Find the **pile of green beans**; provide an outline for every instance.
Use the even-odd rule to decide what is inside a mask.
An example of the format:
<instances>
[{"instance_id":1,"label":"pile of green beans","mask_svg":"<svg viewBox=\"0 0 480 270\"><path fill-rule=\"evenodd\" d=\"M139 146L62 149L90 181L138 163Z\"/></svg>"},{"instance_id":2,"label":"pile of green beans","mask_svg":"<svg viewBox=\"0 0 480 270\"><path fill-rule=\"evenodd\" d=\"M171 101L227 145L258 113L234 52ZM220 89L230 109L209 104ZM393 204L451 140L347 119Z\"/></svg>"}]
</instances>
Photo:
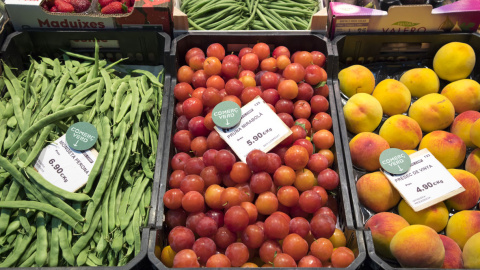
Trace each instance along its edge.
<instances>
[{"instance_id":1,"label":"pile of green beans","mask_svg":"<svg viewBox=\"0 0 480 270\"><path fill-rule=\"evenodd\" d=\"M65 51L62 60L46 58L31 59L29 68L16 76L11 68L3 63L4 72L0 79L0 89L6 87L6 91L0 100L0 267L85 266L123 266L141 251L141 228L147 225L149 215L158 139L158 128L163 92L163 71L157 76L145 70L132 70L129 74L121 76L113 68L124 59L111 64L99 59L99 46L95 43L95 57L90 57ZM64 134L70 125L78 121L91 122L97 129L99 137L94 147L98 152L97 159L84 187L76 192L68 192L53 185L33 168L36 158L44 147Z\"/></svg>"},{"instance_id":2,"label":"pile of green beans","mask_svg":"<svg viewBox=\"0 0 480 270\"><path fill-rule=\"evenodd\" d=\"M187 16L190 30L311 30L312 17L319 9L319 5L318 0L220 0L218 1L206 0L195 1L191 0L183 0L181 4L180 8Z\"/></svg>"}]
</instances>

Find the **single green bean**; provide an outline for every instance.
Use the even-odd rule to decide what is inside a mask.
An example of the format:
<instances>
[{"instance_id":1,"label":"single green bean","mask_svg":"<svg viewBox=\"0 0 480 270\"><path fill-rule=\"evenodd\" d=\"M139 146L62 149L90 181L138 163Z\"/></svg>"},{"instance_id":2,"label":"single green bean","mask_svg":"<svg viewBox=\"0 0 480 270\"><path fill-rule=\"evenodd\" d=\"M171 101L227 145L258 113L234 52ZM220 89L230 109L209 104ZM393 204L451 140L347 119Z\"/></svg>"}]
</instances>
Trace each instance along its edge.
<instances>
[{"instance_id":1,"label":"single green bean","mask_svg":"<svg viewBox=\"0 0 480 270\"><path fill-rule=\"evenodd\" d=\"M8 226L11 214L11 209L1 209L0 214L0 234L3 234L6 230ZM20 185L17 181L13 181L11 185L8 193L4 201L2 202L11 202L15 200L20 190ZM2 167L6 168L2 164ZM2 158L3 159L4 158L0 156L0 158Z\"/></svg>"},{"instance_id":2,"label":"single green bean","mask_svg":"<svg viewBox=\"0 0 480 270\"><path fill-rule=\"evenodd\" d=\"M102 125L101 123L102 129L102 134L104 134L100 137L103 138L101 142L102 144L96 161L91 171L87 180L87 183L83 191L85 193L89 193L98 174L102 165L104 162L108 152L110 144L109 145L110 137L110 128L109 121L108 117L104 116L102 119Z\"/></svg>"},{"instance_id":3,"label":"single green bean","mask_svg":"<svg viewBox=\"0 0 480 270\"><path fill-rule=\"evenodd\" d=\"M134 73L141 74L146 76L150 81L151 83L160 87L163 87L163 84L159 82L159 80L150 72L146 70L143 70L137 69L130 72Z\"/></svg>"},{"instance_id":4,"label":"single green bean","mask_svg":"<svg viewBox=\"0 0 480 270\"><path fill-rule=\"evenodd\" d=\"M7 131L7 119L4 119L0 120L0 154L2 151L2 149L5 138Z\"/></svg>"},{"instance_id":5,"label":"single green bean","mask_svg":"<svg viewBox=\"0 0 480 270\"><path fill-rule=\"evenodd\" d=\"M53 267L58 266L59 252L59 239L58 235L59 231L59 228L61 224L61 220L55 217L52 217L51 222L51 228L50 245L49 258L48 262L50 267Z\"/></svg>"},{"instance_id":6,"label":"single green bean","mask_svg":"<svg viewBox=\"0 0 480 270\"><path fill-rule=\"evenodd\" d=\"M82 222L84 221L84 217L58 196L51 193L46 189L43 187L39 185L37 185L38 188L43 197L47 200L45 202L51 203L49 204L54 205L61 210L78 222Z\"/></svg>"},{"instance_id":7,"label":"single green bean","mask_svg":"<svg viewBox=\"0 0 480 270\"><path fill-rule=\"evenodd\" d=\"M72 251L75 257L76 256L88 245L88 244L93 235L96 231L99 223L101 219L101 205L100 208L99 208L94 216L92 223L88 230L87 229L86 233L79 237L72 247Z\"/></svg>"},{"instance_id":8,"label":"single green bean","mask_svg":"<svg viewBox=\"0 0 480 270\"><path fill-rule=\"evenodd\" d=\"M2 201L0 204L0 208L20 209L27 208L43 211L60 219L69 225L71 225L78 233L82 233L82 226L76 221L71 217L61 210L51 205L45 203L32 201Z\"/></svg>"},{"instance_id":9,"label":"single green bean","mask_svg":"<svg viewBox=\"0 0 480 270\"><path fill-rule=\"evenodd\" d=\"M57 107L60 105L62 97L64 93L66 84L70 76L70 74L66 72L65 72L61 78L54 92L52 102L52 109L55 113L57 111Z\"/></svg>"},{"instance_id":10,"label":"single green bean","mask_svg":"<svg viewBox=\"0 0 480 270\"><path fill-rule=\"evenodd\" d=\"M101 175L94 192L92 196L92 200L89 202L85 216L85 221L83 229L85 231L89 230L90 223L97 207L101 205L101 199L106 188L109 178L110 172L112 168L113 158L113 148L114 150L113 142L111 142L109 147L106 161Z\"/></svg>"},{"instance_id":11,"label":"single green bean","mask_svg":"<svg viewBox=\"0 0 480 270\"><path fill-rule=\"evenodd\" d=\"M22 109L21 104L21 99L13 87L12 83L8 80L4 80L7 87L7 89L11 97L11 100L13 104L13 109L15 117L20 128L24 128L24 122Z\"/></svg>"},{"instance_id":12,"label":"single green bean","mask_svg":"<svg viewBox=\"0 0 480 270\"><path fill-rule=\"evenodd\" d=\"M115 122L115 124L117 124L121 122L124 116L127 112L127 111L130 107L132 103L132 93L128 93L126 97L123 100L117 116ZM127 121L129 120L128 118Z\"/></svg>"},{"instance_id":13,"label":"single green bean","mask_svg":"<svg viewBox=\"0 0 480 270\"><path fill-rule=\"evenodd\" d=\"M22 209L20 209L18 214L21 226L22 226L27 233L30 233L30 223L28 219L24 210Z\"/></svg>"},{"instance_id":14,"label":"single green bean","mask_svg":"<svg viewBox=\"0 0 480 270\"><path fill-rule=\"evenodd\" d=\"M132 186L128 186L125 190L122 195L121 201L118 209L118 213L117 216L124 215L124 213L126 213L131 194L132 188ZM119 217L117 220L116 218L116 227L120 227L121 223L121 221Z\"/></svg>"},{"instance_id":15,"label":"single green bean","mask_svg":"<svg viewBox=\"0 0 480 270\"><path fill-rule=\"evenodd\" d=\"M26 169L26 173L32 177L37 183L43 187L56 195L64 198L67 199L75 201L86 201L90 200L90 198L87 194L69 192L52 184L52 183L43 178L36 170L31 167L27 167Z\"/></svg>"},{"instance_id":16,"label":"single green bean","mask_svg":"<svg viewBox=\"0 0 480 270\"><path fill-rule=\"evenodd\" d=\"M45 218L43 212L39 211L37 214L36 219L37 241L36 239L37 250L35 260L36 265L40 267L42 267L46 262L48 256L47 249L48 246L47 233L45 222Z\"/></svg>"},{"instance_id":17,"label":"single green bean","mask_svg":"<svg viewBox=\"0 0 480 270\"><path fill-rule=\"evenodd\" d=\"M87 258L89 249L90 248L86 247L78 254L76 261L78 266L82 266L85 265Z\"/></svg>"},{"instance_id":18,"label":"single green bean","mask_svg":"<svg viewBox=\"0 0 480 270\"><path fill-rule=\"evenodd\" d=\"M71 57L77 58L82 60L91 61L95 61L95 58L86 56L84 55L71 52L63 50L64 49L61 49L65 54Z\"/></svg>"},{"instance_id":19,"label":"single green bean","mask_svg":"<svg viewBox=\"0 0 480 270\"><path fill-rule=\"evenodd\" d=\"M8 151L6 155L11 155L16 150L29 140L30 137L32 136L44 127L59 120L64 119L77 114L81 113L89 107L82 105L75 105L75 106L68 108L60 110L56 112L45 117L33 125L21 135Z\"/></svg>"},{"instance_id":20,"label":"single green bean","mask_svg":"<svg viewBox=\"0 0 480 270\"><path fill-rule=\"evenodd\" d=\"M133 220L134 221L132 221L134 225L133 228L134 238L134 242L135 256L137 256L141 249L141 238L140 231L141 223L140 216L138 208L137 208L134 213Z\"/></svg>"},{"instance_id":21,"label":"single green bean","mask_svg":"<svg viewBox=\"0 0 480 270\"><path fill-rule=\"evenodd\" d=\"M87 78L87 80L90 80L97 77L98 76L99 62L99 47L98 42L95 42L94 53L94 64L92 69Z\"/></svg>"},{"instance_id":22,"label":"single green bean","mask_svg":"<svg viewBox=\"0 0 480 270\"><path fill-rule=\"evenodd\" d=\"M121 226L119 227L123 230L125 229L133 216L135 209L137 208L141 198L142 194L144 191L147 185L149 184L150 180L147 176L142 182L139 190L136 194L132 194L134 195L134 199L128 207L127 211L126 216L122 217L121 222Z\"/></svg>"},{"instance_id":23,"label":"single green bean","mask_svg":"<svg viewBox=\"0 0 480 270\"><path fill-rule=\"evenodd\" d=\"M62 256L68 264L73 266L75 263L75 256L72 251L72 246L71 248L70 244L67 239L68 238L67 234L68 234L66 226L67 225L61 224L59 228L58 236L59 240L59 244L62 251Z\"/></svg>"}]
</instances>

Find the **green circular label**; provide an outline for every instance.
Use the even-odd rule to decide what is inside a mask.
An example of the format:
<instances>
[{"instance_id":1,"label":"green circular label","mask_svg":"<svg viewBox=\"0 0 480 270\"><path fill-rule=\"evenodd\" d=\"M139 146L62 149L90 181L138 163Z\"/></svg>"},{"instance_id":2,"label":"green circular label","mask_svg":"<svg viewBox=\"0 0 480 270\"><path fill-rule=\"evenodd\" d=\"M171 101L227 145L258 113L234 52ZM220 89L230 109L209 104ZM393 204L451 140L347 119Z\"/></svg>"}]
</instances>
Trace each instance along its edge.
<instances>
[{"instance_id":1,"label":"green circular label","mask_svg":"<svg viewBox=\"0 0 480 270\"><path fill-rule=\"evenodd\" d=\"M240 106L236 103L231 101L225 101L220 103L215 106L212 112L212 119L215 124L221 128L230 128L236 125L240 122L241 118L241 110Z\"/></svg>"},{"instance_id":2,"label":"green circular label","mask_svg":"<svg viewBox=\"0 0 480 270\"><path fill-rule=\"evenodd\" d=\"M411 165L411 160L408 154L400 149L395 148L391 148L382 152L379 159L382 168L386 171L392 174L402 174L406 173L409 169Z\"/></svg>"},{"instance_id":3,"label":"green circular label","mask_svg":"<svg viewBox=\"0 0 480 270\"><path fill-rule=\"evenodd\" d=\"M77 122L68 128L66 135L66 140L69 147L75 150L79 151L83 151L91 148L96 142L98 138L98 133L96 129L92 124L85 122Z\"/></svg>"}]
</instances>

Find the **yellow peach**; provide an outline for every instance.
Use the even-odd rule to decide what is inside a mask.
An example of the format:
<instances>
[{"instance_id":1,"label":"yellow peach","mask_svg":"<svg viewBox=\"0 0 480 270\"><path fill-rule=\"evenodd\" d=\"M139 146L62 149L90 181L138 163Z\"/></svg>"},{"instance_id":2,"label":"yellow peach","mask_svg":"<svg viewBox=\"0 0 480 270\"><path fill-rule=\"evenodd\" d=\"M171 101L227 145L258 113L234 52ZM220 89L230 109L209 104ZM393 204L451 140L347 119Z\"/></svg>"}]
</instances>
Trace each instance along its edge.
<instances>
[{"instance_id":1,"label":"yellow peach","mask_svg":"<svg viewBox=\"0 0 480 270\"><path fill-rule=\"evenodd\" d=\"M410 105L411 101L411 96L410 92L406 86L402 83L396 80L392 79L386 79L377 84L373 92L372 96L376 98L380 103L382 107L384 113L390 116L403 113L407 111Z\"/></svg>"},{"instance_id":2,"label":"yellow peach","mask_svg":"<svg viewBox=\"0 0 480 270\"><path fill-rule=\"evenodd\" d=\"M441 202L438 203L420 211L416 212L407 204L405 200L401 200L398 206L398 211L401 216L405 218L410 225L417 224L424 225L432 228L437 232L442 231L446 227L449 217L449 213L445 203Z\"/></svg>"},{"instance_id":3,"label":"yellow peach","mask_svg":"<svg viewBox=\"0 0 480 270\"><path fill-rule=\"evenodd\" d=\"M391 148L397 148L402 150L407 149L413 149L417 147L422 138L422 131L418 123L413 119L407 116L403 115L395 115L388 118L383 124L380 129L379 134L382 137L388 142Z\"/></svg>"},{"instance_id":4,"label":"yellow peach","mask_svg":"<svg viewBox=\"0 0 480 270\"><path fill-rule=\"evenodd\" d=\"M355 134L363 132L370 132L375 130L382 120L383 112L381 105L375 98L368 94L363 93L359 93L354 95L348 100L343 108L344 116L347 130Z\"/></svg>"},{"instance_id":5,"label":"yellow peach","mask_svg":"<svg viewBox=\"0 0 480 270\"><path fill-rule=\"evenodd\" d=\"M473 143L470 138L471 128L473 124L476 120L480 119L480 112L476 111L469 110L461 113L457 116L455 118L450 128L450 132L460 137L465 143L467 147L476 147Z\"/></svg>"},{"instance_id":6,"label":"yellow peach","mask_svg":"<svg viewBox=\"0 0 480 270\"><path fill-rule=\"evenodd\" d=\"M462 164L466 154L466 148L465 144L461 138L454 134L442 130L438 130L429 133L423 137L419 145L419 150L426 148L448 169L458 167Z\"/></svg>"},{"instance_id":7,"label":"yellow peach","mask_svg":"<svg viewBox=\"0 0 480 270\"><path fill-rule=\"evenodd\" d=\"M417 121L421 128L425 132L430 132L436 130L441 130L446 128L450 126L454 120L455 114L455 110L453 105L450 100L444 96L440 94L436 93L431 93L433 94L428 94L420 98L411 105L408 115L412 118Z\"/></svg>"},{"instance_id":8,"label":"yellow peach","mask_svg":"<svg viewBox=\"0 0 480 270\"><path fill-rule=\"evenodd\" d=\"M464 79L452 82L444 87L441 92L441 94L447 97L451 101L454 106L456 113L461 113L470 110L476 111L480 110L480 84L473 80L469 79Z\"/></svg>"},{"instance_id":9,"label":"yellow peach","mask_svg":"<svg viewBox=\"0 0 480 270\"><path fill-rule=\"evenodd\" d=\"M380 136L374 133L368 132L363 132L356 135L349 143L350 152L353 165L368 171L375 171L379 169L380 165L379 158L381 153L385 150L390 148L387 141Z\"/></svg>"},{"instance_id":10,"label":"yellow peach","mask_svg":"<svg viewBox=\"0 0 480 270\"><path fill-rule=\"evenodd\" d=\"M451 216L447 224L446 231L446 235L454 240L459 246L463 250L465 244L469 238L480 231L480 211L476 210L462 210L464 211L457 212Z\"/></svg>"},{"instance_id":11,"label":"yellow peach","mask_svg":"<svg viewBox=\"0 0 480 270\"><path fill-rule=\"evenodd\" d=\"M474 50L471 46L465 43L461 42L451 42L442 46L436 53L433 60L433 68L437 75L442 79L449 81L455 81L460 79L464 79L468 77L474 68L476 59Z\"/></svg>"},{"instance_id":12,"label":"yellow peach","mask_svg":"<svg viewBox=\"0 0 480 270\"><path fill-rule=\"evenodd\" d=\"M415 68L407 71L402 75L399 81L403 83L409 90L412 96L417 97L421 97L427 94L434 93L438 93L440 85L439 79L435 72L431 69L427 68Z\"/></svg>"},{"instance_id":13,"label":"yellow peach","mask_svg":"<svg viewBox=\"0 0 480 270\"><path fill-rule=\"evenodd\" d=\"M369 209L377 213L386 211L390 209L396 205L399 201L401 197L399 193L393 186L383 173L376 171L378 172L369 173L364 175L356 181L356 186L359 199L362 204Z\"/></svg>"},{"instance_id":14,"label":"yellow peach","mask_svg":"<svg viewBox=\"0 0 480 270\"><path fill-rule=\"evenodd\" d=\"M373 92L375 85L375 78L372 72L367 68L363 66L359 65L353 65L343 69L338 73L339 85L341 92L348 97L350 97L357 93L365 93L370 94Z\"/></svg>"}]
</instances>

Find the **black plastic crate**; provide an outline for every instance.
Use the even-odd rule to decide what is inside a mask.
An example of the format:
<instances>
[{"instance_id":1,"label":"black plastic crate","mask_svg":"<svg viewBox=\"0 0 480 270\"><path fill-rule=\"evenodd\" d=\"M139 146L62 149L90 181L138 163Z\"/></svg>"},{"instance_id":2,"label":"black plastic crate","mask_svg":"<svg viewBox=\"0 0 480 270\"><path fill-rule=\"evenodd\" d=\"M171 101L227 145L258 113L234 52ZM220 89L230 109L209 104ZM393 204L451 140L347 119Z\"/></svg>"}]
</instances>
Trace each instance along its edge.
<instances>
[{"instance_id":1,"label":"black plastic crate","mask_svg":"<svg viewBox=\"0 0 480 270\"><path fill-rule=\"evenodd\" d=\"M399 79L404 72L412 68L423 67L428 67L432 69L433 57L441 46L454 41L468 43L476 52L480 52L480 35L468 33L451 33L449 34L413 34L403 35L382 34L339 36L332 41L333 49L335 56L335 61L333 73L333 82L338 111L347 175L352 198L352 203L355 219L355 227L360 230L364 230L365 240L368 254L367 265L373 269L402 269L395 260L386 260L376 254L370 230L365 230L364 223L376 213L360 204L356 187L356 181L367 172L354 167L350 156L349 141L356 135L347 131L342 108L349 99L340 92L338 77L339 71L348 66L356 64L364 65L371 70L375 77L376 85L381 81L387 78ZM480 76L480 66L478 60L469 78L479 82ZM440 79L440 91L450 82ZM373 132L377 134L384 121L389 117L383 117L382 121ZM398 214L396 205L390 211ZM466 158L473 149L467 148ZM412 103L418 98L412 97ZM464 169L463 163L460 169Z\"/></svg>"},{"instance_id":2,"label":"black plastic crate","mask_svg":"<svg viewBox=\"0 0 480 270\"><path fill-rule=\"evenodd\" d=\"M16 67L11 70L15 73L28 69L29 57L43 57L58 58L63 54L62 50L68 51L88 56L94 57L94 39L108 41L107 47L101 47L99 51L99 58L114 62L122 58L128 58L119 65L127 68L132 67L137 69L138 65L155 67L156 70L164 70L164 96L162 102L161 115L166 115L168 108L168 96L167 91L170 87L169 55L171 39L167 33L142 30L143 31L133 31L36 31L14 32L7 37L0 51L2 61L11 67ZM141 229L141 250L139 254L131 259L126 265L114 267L104 266L97 266L96 269L147 269L152 267L147 258L148 243L150 230L155 226L158 194L160 182L163 158L162 154L167 117L160 117L159 121L158 144L152 188L152 195L147 226ZM75 269L93 269L87 266L77 267L47 267L54 270ZM45 267L37 267L34 269L48 269ZM14 268L18 269L33 269L31 268ZM84 41L87 45L81 45Z\"/></svg>"},{"instance_id":3,"label":"black plastic crate","mask_svg":"<svg viewBox=\"0 0 480 270\"><path fill-rule=\"evenodd\" d=\"M328 39L323 36L293 32L278 34L270 32L216 32L212 33L197 33L180 36L172 41L171 60L172 79L170 91L169 108L167 124L167 133L165 137L164 157L165 161L162 170L157 213L156 233L152 232L148 257L157 269L166 268L154 254L155 244L159 241L163 244L167 242L168 231L164 223L164 213L163 196L166 190L171 172L171 165L165 162L171 159L176 152L171 142L175 129L175 117L174 113L175 101L173 94L173 89L176 84L176 69L185 64L184 55L191 47L198 47L205 51L209 44L218 42L226 48L226 52L236 52L246 45L253 45L261 41L273 46L285 45L292 52L299 50L317 50L323 52L327 57L327 73L330 79L332 66L332 54ZM363 234L354 230L354 225L346 179L343 156L339 133L340 131L336 117L337 114L332 86L329 78L330 93L329 97L330 111L333 121L332 131L335 137L335 142L333 151L336 157L333 167L340 176L340 186L336 198L339 205L339 224L342 229L348 229L352 238L358 245L359 255L349 268L356 269L362 265L366 256L363 244Z\"/></svg>"}]
</instances>

